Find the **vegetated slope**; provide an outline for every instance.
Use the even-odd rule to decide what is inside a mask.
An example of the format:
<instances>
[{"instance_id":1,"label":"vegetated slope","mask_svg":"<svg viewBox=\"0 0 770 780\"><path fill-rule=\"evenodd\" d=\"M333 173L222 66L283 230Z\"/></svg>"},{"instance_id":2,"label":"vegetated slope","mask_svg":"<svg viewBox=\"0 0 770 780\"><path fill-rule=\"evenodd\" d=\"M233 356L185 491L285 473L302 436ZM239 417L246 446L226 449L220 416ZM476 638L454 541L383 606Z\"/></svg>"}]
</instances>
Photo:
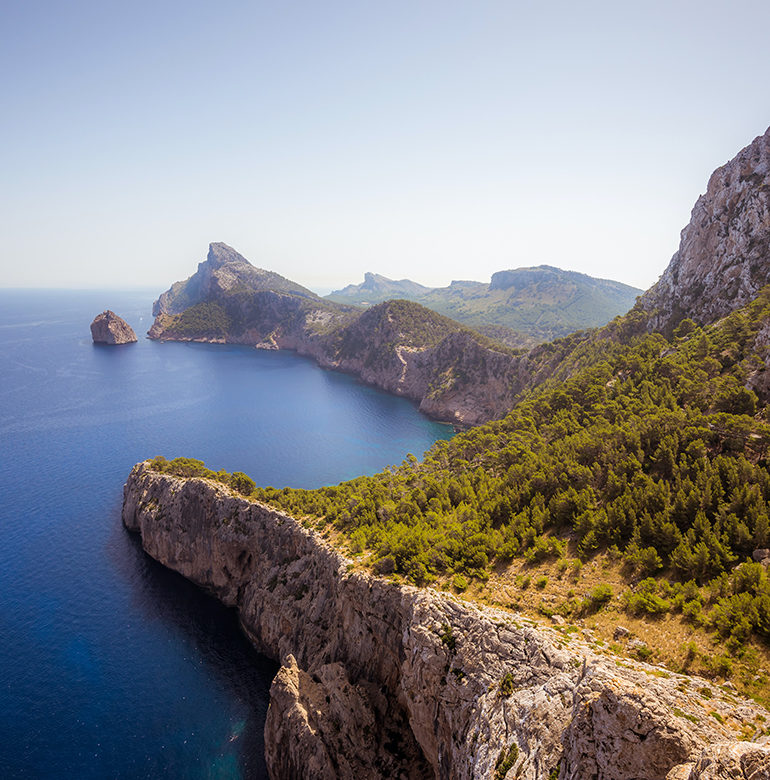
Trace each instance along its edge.
<instances>
[{"instance_id":1,"label":"vegetated slope","mask_svg":"<svg viewBox=\"0 0 770 780\"><path fill-rule=\"evenodd\" d=\"M418 300L422 296L429 293L433 289L407 279L393 280L375 273L366 272L362 284L351 284L340 290L335 291L324 297L335 302L367 306L393 299L399 299Z\"/></svg>"},{"instance_id":2,"label":"vegetated slope","mask_svg":"<svg viewBox=\"0 0 770 780\"><path fill-rule=\"evenodd\" d=\"M270 690L270 703L265 730L265 754L270 776L276 780L309 777L499 780L503 778L610 778L617 780L701 777L688 771L696 760L709 767L708 777L760 777L770 762L770 749L757 744L738 744L767 720L761 708L701 679L675 675L649 665L621 663L599 646L590 647L581 634L538 628L520 614L480 607L431 590L409 587L357 570L352 560L330 546L305 517L302 521L237 494L250 488L242 475L213 474L194 461L170 464L158 459L135 465L124 487L123 519L127 529L141 533L142 547L155 559L186 576L238 611L239 622L255 646L282 664ZM746 773L723 774L722 764L747 766ZM172 467L192 477L181 479L167 473Z\"/></svg>"},{"instance_id":3,"label":"vegetated slope","mask_svg":"<svg viewBox=\"0 0 770 780\"><path fill-rule=\"evenodd\" d=\"M617 282L595 278L582 274L543 265L535 267L502 271L494 273L489 284L472 281L453 281L447 288L427 288L407 280L394 281L368 272L362 285L350 285L327 296L327 300L369 305L393 297L410 299L516 347L534 345L581 329L603 325L615 316L628 312L641 290Z\"/></svg>"},{"instance_id":4,"label":"vegetated slope","mask_svg":"<svg viewBox=\"0 0 770 780\"><path fill-rule=\"evenodd\" d=\"M770 545L768 451L770 436L765 398L746 388L767 372L767 346L760 334L770 325L770 288L757 301L704 331L686 320L670 342L659 334L643 334L621 344L616 327L578 345L566 362L573 377L563 382L550 380L532 393L503 420L482 425L435 446L421 463L412 457L398 468L316 491L259 488L252 495L298 516L311 516L340 533L364 564L379 574L397 574L418 584L449 580L461 591L469 582L484 582L495 569L519 558L533 563L572 556L584 561L607 554L625 564L626 585L621 594L627 612L649 617L673 612L721 634L727 650L740 658L754 634L770 641L770 584L763 564L752 562L752 551ZM553 610L575 620L601 608L617 594L600 588L554 605ZM726 675L733 661L714 653L712 673ZM757 692L764 692L767 678L756 683Z\"/></svg>"}]
</instances>

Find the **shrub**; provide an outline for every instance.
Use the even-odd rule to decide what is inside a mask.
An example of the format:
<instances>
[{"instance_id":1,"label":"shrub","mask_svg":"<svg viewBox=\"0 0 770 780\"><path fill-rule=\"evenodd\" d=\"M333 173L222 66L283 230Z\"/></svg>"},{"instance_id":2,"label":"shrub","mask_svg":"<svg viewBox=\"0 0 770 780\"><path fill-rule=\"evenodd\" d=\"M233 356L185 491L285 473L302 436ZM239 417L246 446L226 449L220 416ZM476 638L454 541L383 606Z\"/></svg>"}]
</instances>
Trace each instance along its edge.
<instances>
[{"instance_id":1,"label":"shrub","mask_svg":"<svg viewBox=\"0 0 770 780\"><path fill-rule=\"evenodd\" d=\"M610 602L614 594L612 588L606 584L600 584L592 589L587 596L584 602L584 608L586 611L593 612L597 611Z\"/></svg>"},{"instance_id":2,"label":"shrub","mask_svg":"<svg viewBox=\"0 0 770 780\"><path fill-rule=\"evenodd\" d=\"M518 757L519 751L517 746L514 742L507 751L503 748L500 753L496 762L493 780L504 780L508 772L514 765Z\"/></svg>"},{"instance_id":3,"label":"shrub","mask_svg":"<svg viewBox=\"0 0 770 780\"><path fill-rule=\"evenodd\" d=\"M456 574L453 579L453 585L458 592L464 592L468 588L469 584L467 579L461 574Z\"/></svg>"}]
</instances>

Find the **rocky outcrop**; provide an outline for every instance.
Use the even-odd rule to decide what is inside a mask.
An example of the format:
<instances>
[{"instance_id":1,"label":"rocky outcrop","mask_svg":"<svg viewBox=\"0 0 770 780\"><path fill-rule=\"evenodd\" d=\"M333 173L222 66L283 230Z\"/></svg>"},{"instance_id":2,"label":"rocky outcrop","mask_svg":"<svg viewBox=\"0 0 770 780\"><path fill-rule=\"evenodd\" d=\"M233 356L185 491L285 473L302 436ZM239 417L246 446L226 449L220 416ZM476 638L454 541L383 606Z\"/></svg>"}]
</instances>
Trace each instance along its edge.
<instances>
[{"instance_id":1,"label":"rocky outcrop","mask_svg":"<svg viewBox=\"0 0 770 780\"><path fill-rule=\"evenodd\" d=\"M110 310L107 310L95 317L90 326L93 342L114 345L132 343L137 341L136 334L126 321Z\"/></svg>"},{"instance_id":2,"label":"rocky outcrop","mask_svg":"<svg viewBox=\"0 0 770 780\"><path fill-rule=\"evenodd\" d=\"M770 128L728 163L714 172L710 178L706 193L699 198L693 209L690 222L682 231L680 245L660 279L639 301L639 308L650 313L650 328L669 334L683 318L690 318L701 324L709 324L752 301L759 289L770 282Z\"/></svg>"},{"instance_id":3,"label":"rocky outcrop","mask_svg":"<svg viewBox=\"0 0 770 780\"><path fill-rule=\"evenodd\" d=\"M210 244L206 260L198 264L197 272L186 280L175 283L154 302L153 309L153 316L178 314L197 303L208 301L239 290L262 291L267 290L290 293L310 298L319 298L311 291L275 273L254 266L234 249L223 242L214 242Z\"/></svg>"},{"instance_id":4,"label":"rocky outcrop","mask_svg":"<svg viewBox=\"0 0 770 780\"><path fill-rule=\"evenodd\" d=\"M272 778L400 777L473 778L599 778L603 780L664 779L674 767L700 761L701 752L710 744L734 741L740 730L758 725L765 717L757 706L718 692L705 700L700 692L710 684L638 663L631 669L565 633L539 627L512 613L476 606L430 590L403 586L352 569L354 565L309 528L286 514L237 496L216 482L158 474L146 463L134 467L124 488L123 520L127 528L140 533L147 553L200 585L237 610L244 630L257 649L283 664L273 685L266 731L266 756Z\"/></svg>"}]
</instances>

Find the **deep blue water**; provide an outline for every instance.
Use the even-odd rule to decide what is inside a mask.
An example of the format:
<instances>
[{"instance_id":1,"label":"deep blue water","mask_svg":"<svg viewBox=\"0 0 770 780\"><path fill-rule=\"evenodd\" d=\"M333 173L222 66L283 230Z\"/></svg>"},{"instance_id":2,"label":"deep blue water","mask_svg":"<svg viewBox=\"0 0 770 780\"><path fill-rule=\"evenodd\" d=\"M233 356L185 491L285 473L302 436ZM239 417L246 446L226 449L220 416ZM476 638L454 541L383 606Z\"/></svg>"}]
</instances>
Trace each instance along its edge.
<instances>
[{"instance_id":1,"label":"deep blue water","mask_svg":"<svg viewBox=\"0 0 770 780\"><path fill-rule=\"evenodd\" d=\"M120 523L121 488L133 463L155 454L198 456L214 469L243 470L261 484L313 487L330 484L401 461L409 451L419 455L437 438L449 438L452 428L426 420L410 403L356 383L351 377L321 370L298 355L225 346L155 343L141 337L150 325L151 292L0 291L0 778L264 778L262 734L269 687L276 666L252 651L239 632L234 615L186 581L149 559ZM104 308L112 308L132 325L141 339L138 344L103 348L90 343L89 321Z\"/></svg>"}]
</instances>

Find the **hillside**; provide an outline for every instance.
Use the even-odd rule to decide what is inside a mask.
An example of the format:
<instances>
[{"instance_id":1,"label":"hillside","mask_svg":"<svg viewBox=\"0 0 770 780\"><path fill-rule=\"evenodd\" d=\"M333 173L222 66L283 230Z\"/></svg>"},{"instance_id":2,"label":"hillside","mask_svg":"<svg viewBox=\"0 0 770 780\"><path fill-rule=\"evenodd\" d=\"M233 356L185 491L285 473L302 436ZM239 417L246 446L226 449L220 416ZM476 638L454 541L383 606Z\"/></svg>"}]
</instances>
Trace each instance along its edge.
<instances>
[{"instance_id":1,"label":"hillside","mask_svg":"<svg viewBox=\"0 0 770 780\"><path fill-rule=\"evenodd\" d=\"M542 265L535 267L501 271L494 274L489 283L470 281L454 281L446 288L427 288L408 280L393 281L379 275L366 273L364 283L333 292L325 298L336 302L369 305L395 297L412 300L516 347L529 346L586 328L604 325L612 318L628 311L642 291L615 281L598 279L582 274Z\"/></svg>"},{"instance_id":2,"label":"hillside","mask_svg":"<svg viewBox=\"0 0 770 780\"><path fill-rule=\"evenodd\" d=\"M333 291L325 298L336 302L367 306L393 299L404 299L418 301L420 297L431 292L431 288L422 285L407 279L393 280L378 274L366 272L362 284L351 284L340 290Z\"/></svg>"}]
</instances>

